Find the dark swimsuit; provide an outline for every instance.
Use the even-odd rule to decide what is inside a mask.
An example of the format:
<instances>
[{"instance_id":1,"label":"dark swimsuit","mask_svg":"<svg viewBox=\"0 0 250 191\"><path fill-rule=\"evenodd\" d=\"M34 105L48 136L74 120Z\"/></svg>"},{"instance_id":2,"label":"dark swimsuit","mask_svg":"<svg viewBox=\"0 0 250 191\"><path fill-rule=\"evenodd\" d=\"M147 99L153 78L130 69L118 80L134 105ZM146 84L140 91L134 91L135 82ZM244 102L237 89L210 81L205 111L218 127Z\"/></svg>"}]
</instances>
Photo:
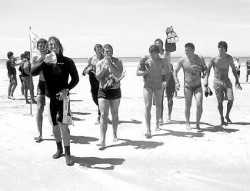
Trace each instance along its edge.
<instances>
[{"instance_id":1,"label":"dark swimsuit","mask_svg":"<svg viewBox=\"0 0 250 191\"><path fill-rule=\"evenodd\" d=\"M201 87L201 84L197 85L198 86L191 87L186 84L185 87L186 88L190 90L194 93L197 89Z\"/></svg>"}]
</instances>

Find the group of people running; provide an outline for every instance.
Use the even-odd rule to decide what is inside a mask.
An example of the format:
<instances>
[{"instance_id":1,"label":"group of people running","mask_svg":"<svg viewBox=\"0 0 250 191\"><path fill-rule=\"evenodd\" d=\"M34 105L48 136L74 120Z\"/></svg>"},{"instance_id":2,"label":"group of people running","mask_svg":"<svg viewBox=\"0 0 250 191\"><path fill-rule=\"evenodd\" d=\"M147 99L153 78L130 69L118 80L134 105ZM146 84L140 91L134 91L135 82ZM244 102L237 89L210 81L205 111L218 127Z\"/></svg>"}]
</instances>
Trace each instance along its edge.
<instances>
[{"instance_id":1,"label":"group of people running","mask_svg":"<svg viewBox=\"0 0 250 191\"><path fill-rule=\"evenodd\" d=\"M225 117L227 124L231 122L229 115L232 107L234 98L233 93L233 87L228 75L230 66L235 77L235 84L236 88L241 89L232 56L227 54L227 43L223 41L218 42L219 55L215 57L206 65L204 58L194 53L195 49L194 44L190 43L185 44L185 50L186 56L180 59L175 68L171 63L171 53L163 50L163 41L160 39L156 39L153 45L149 46L149 55L142 57L139 62L136 72L137 76L143 76L144 85L143 88L143 94L145 106L145 119L147 131L145 135L147 139L152 136L151 131L151 109L153 102L156 107L156 118L155 131L160 130L159 126L163 121L163 106L164 90L166 93L168 108L168 121L171 121L171 115L175 91L180 89L180 85L177 74L182 67L184 74L184 84L185 106L186 128L191 130L190 121L190 110L193 96L195 97L197 110L196 115L196 128L200 131L200 121L202 114L203 90L200 78L204 78L204 87L207 92L209 88L208 84L211 68L214 67L214 81L213 85L218 102L218 108L221 120L221 126L226 125L223 113L223 100L228 99L227 109ZM37 88L37 114L36 118L39 135L34 139L38 142L42 140L42 131L43 113L45 102L45 95L50 99L49 108L51 123L53 127L53 134L56 141L57 150L53 157L55 160L63 155L63 145L64 145L66 164L73 165L74 163L70 153L70 132L67 121L65 119L65 113L69 114L69 106L70 102L66 102L70 91L79 83L79 78L77 69L73 60L63 55L63 46L57 37L52 36L47 39L40 39L37 43L37 47L39 54L32 58L29 73L29 77L39 75L39 80ZM120 79L124 73L122 61L113 56L113 47L109 44L101 45L97 43L94 47L95 55L88 59L88 63L81 74L85 75L88 74L90 83L92 96L93 100L98 107L98 115L96 124L100 124L100 142L96 145L102 148L106 146L106 137L107 127L109 120L109 108L111 112L113 132L113 142L118 141L117 130L119 119L118 114L121 96ZM12 69L16 63L12 52L12 57L8 53L7 69L11 61ZM15 75L9 72L10 83L16 80ZM8 94L9 98L13 97L13 91L10 87Z\"/></svg>"}]
</instances>

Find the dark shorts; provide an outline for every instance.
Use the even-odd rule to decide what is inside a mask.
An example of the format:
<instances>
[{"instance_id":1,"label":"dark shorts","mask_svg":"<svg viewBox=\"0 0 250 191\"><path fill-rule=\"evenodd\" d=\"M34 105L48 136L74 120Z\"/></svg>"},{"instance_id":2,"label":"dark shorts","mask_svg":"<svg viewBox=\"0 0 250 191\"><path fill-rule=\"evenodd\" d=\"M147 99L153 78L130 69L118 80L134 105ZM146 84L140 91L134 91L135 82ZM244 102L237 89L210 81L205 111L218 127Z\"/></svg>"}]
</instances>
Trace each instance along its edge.
<instances>
[{"instance_id":1,"label":"dark shorts","mask_svg":"<svg viewBox=\"0 0 250 191\"><path fill-rule=\"evenodd\" d=\"M37 95L44 95L45 97L45 81L43 81L39 80L37 87Z\"/></svg>"},{"instance_id":2,"label":"dark shorts","mask_svg":"<svg viewBox=\"0 0 250 191\"><path fill-rule=\"evenodd\" d=\"M109 89L104 91L103 89L99 89L98 92L98 98L102 98L110 100L119 99L121 98L121 89L119 88L117 89Z\"/></svg>"},{"instance_id":3,"label":"dark shorts","mask_svg":"<svg viewBox=\"0 0 250 191\"><path fill-rule=\"evenodd\" d=\"M62 122L63 116L63 100L60 100L56 98L51 98L50 101L50 112L51 120L53 124L53 126L57 125L59 123L57 122Z\"/></svg>"},{"instance_id":4,"label":"dark shorts","mask_svg":"<svg viewBox=\"0 0 250 191\"><path fill-rule=\"evenodd\" d=\"M232 84L230 80L231 79L228 79L224 81L220 80L215 78L214 81L213 88L214 86L216 96L219 103L222 103L224 99L225 100L229 100L233 101L234 99Z\"/></svg>"},{"instance_id":5,"label":"dark shorts","mask_svg":"<svg viewBox=\"0 0 250 191\"><path fill-rule=\"evenodd\" d=\"M17 84L17 80L16 75L12 75L14 76L12 78L11 75L8 75L9 79L9 82L16 82Z\"/></svg>"},{"instance_id":6,"label":"dark shorts","mask_svg":"<svg viewBox=\"0 0 250 191\"><path fill-rule=\"evenodd\" d=\"M192 86L192 87L186 84L185 83L185 87L184 88L189 90L193 92L191 93L195 93L197 89L201 88L201 84L200 84L196 86Z\"/></svg>"}]
</instances>

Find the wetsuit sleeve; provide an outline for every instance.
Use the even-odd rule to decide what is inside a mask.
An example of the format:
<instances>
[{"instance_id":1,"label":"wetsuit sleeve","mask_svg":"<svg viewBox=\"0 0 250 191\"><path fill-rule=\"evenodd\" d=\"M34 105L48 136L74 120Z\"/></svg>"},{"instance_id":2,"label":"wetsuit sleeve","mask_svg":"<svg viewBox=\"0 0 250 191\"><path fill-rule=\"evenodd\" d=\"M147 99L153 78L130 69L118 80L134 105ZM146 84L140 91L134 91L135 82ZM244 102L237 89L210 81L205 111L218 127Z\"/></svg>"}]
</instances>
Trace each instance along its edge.
<instances>
[{"instance_id":1,"label":"wetsuit sleeve","mask_svg":"<svg viewBox=\"0 0 250 191\"><path fill-rule=\"evenodd\" d=\"M70 62L69 68L69 72L71 77L71 80L68 86L69 91L70 90L74 88L78 83L79 81L79 77L78 72L76 68L75 64L72 59Z\"/></svg>"}]
</instances>

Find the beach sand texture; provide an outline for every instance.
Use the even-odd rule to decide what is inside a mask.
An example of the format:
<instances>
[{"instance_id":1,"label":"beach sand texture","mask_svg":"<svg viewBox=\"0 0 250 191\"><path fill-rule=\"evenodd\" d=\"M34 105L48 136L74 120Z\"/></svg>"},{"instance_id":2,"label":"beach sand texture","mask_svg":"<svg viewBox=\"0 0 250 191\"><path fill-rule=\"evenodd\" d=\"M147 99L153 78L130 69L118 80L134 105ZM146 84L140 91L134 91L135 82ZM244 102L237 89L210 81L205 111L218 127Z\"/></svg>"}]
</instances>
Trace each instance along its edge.
<instances>
[{"instance_id":1,"label":"beach sand texture","mask_svg":"<svg viewBox=\"0 0 250 191\"><path fill-rule=\"evenodd\" d=\"M56 150L56 145L52 135L52 129L47 118L48 113L46 108L44 114L43 136L44 140L40 143L36 143L33 138L37 135L35 115L36 111L36 104L32 108L32 117L30 113L30 105L26 105L24 98L21 94L19 80L14 96L16 100L7 100L7 93L8 81L6 68L1 67L0 72L1 89L0 93L1 103L0 108L1 132L0 157L0 191L17 190L21 191L32 190L40 191L49 190L102 190L106 191L119 190L218 190L250 190L250 184L249 180L250 174L250 126L249 113L250 103L248 97L250 93L250 84L241 83L243 90L234 90L235 100L231 114L232 123L223 129L219 128L220 120L215 95L203 99L203 113L201 121L201 132L185 129L184 100L182 86L177 98L174 98L174 103L171 123L163 123L159 132L154 132L155 114L155 106L152 107L152 113L151 125L153 136L150 140L143 137L146 130L144 119L144 103L142 95L143 80L135 75L136 67L124 62L124 66L127 71L126 77L121 81L122 95L119 113L120 123L118 127L118 135L120 141L112 143L112 126L109 125L107 133L107 149L99 150L96 146L100 132L99 125L94 125L97 115L97 108L91 98L88 76L80 75L86 63L77 65L80 78L80 82L71 92L71 107L75 122L75 126L71 126L71 153L76 163L73 167L66 166L64 157L54 160L52 156ZM191 111L192 126L195 127L195 104L194 99ZM167 102L165 97L164 104L164 122L167 117ZM179 78L183 85L183 74L182 69L179 73ZM212 69L210 80L210 86L213 92L212 83L213 73ZM38 78L34 77L35 95ZM240 82L245 82L244 70ZM235 81L230 74L233 85ZM227 107L224 103L224 112Z\"/></svg>"}]
</instances>

